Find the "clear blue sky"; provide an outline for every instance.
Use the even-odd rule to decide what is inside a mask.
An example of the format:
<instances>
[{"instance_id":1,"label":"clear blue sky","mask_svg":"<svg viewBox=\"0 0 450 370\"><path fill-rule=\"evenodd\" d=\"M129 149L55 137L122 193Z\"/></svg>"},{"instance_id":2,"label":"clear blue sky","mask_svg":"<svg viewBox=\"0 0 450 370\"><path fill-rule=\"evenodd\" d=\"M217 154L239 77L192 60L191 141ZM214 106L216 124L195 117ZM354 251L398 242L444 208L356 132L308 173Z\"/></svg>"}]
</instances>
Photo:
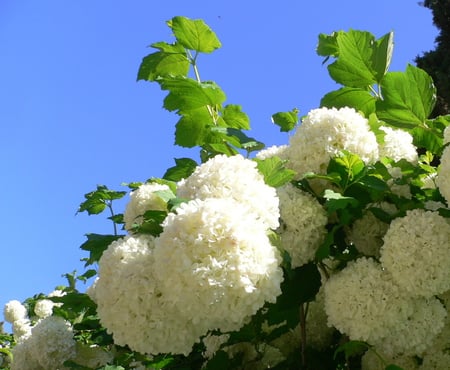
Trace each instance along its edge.
<instances>
[{"instance_id":1,"label":"clear blue sky","mask_svg":"<svg viewBox=\"0 0 450 370\"><path fill-rule=\"evenodd\" d=\"M318 34L351 28L369 31L379 37L393 29L395 46L391 70L402 70L418 55L433 48L437 31L432 24L431 12L414 0L340 1L189 1L40 0L0 0L0 158L2 178L0 185L1 274L0 306L12 299L22 300L36 293L49 293L57 285L65 282L61 275L76 269L82 272L81 258L87 255L78 248L85 240L84 233L112 233L112 227L102 216L74 215L84 195L100 184L122 191L121 182L142 181L153 176L159 177L172 165L174 157L197 155L197 150L180 150L173 147L173 129L178 117L161 109L164 95L155 84L135 81L140 60L151 51L145 47L153 42L173 40L165 21L177 15L204 19L219 36L224 48L198 61L202 79L216 81L228 95L228 103L240 104L250 117L253 130L252 135L269 145L286 143L288 137L271 124L270 114L298 107L302 115L317 107L324 93L339 88L330 79L320 57L315 54ZM116 212L122 212L124 204L118 202Z\"/></svg>"}]
</instances>

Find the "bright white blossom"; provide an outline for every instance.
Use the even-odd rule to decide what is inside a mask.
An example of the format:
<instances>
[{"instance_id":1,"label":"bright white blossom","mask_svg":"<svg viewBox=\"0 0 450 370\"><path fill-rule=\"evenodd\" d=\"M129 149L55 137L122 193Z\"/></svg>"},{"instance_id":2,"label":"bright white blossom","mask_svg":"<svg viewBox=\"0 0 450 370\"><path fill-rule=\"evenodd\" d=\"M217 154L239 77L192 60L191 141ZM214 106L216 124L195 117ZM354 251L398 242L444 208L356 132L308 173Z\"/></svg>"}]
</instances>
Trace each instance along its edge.
<instances>
[{"instance_id":1,"label":"bright white blossom","mask_svg":"<svg viewBox=\"0 0 450 370\"><path fill-rule=\"evenodd\" d=\"M370 163L375 162L378 158L378 146L375 135L371 130L366 119L352 108L345 107L339 109L338 108L322 108L311 110L297 129L295 133L290 139L289 148L285 151L289 161L288 166L297 172L300 178L304 172L313 172L321 174L326 173L326 169L329 162L330 158L335 157L341 150L346 150L360 156L365 163Z\"/></svg>"},{"instance_id":2,"label":"bright white blossom","mask_svg":"<svg viewBox=\"0 0 450 370\"><path fill-rule=\"evenodd\" d=\"M328 316L328 324L335 327L340 331L348 335L351 340L360 340L373 343L385 337L398 322L403 321L410 316L413 310L410 306L411 300L403 296L399 287L393 283L391 276L381 268L380 264L369 258L361 258L350 263L341 271L331 276L324 286L325 300L325 310Z\"/></svg>"},{"instance_id":3,"label":"bright white blossom","mask_svg":"<svg viewBox=\"0 0 450 370\"><path fill-rule=\"evenodd\" d=\"M436 212L415 209L407 212L406 216L394 219L384 237L384 243L381 249L381 256L380 260L384 268L391 273L395 282L410 295L428 297L445 292L450 289L450 223Z\"/></svg>"},{"instance_id":4,"label":"bright white blossom","mask_svg":"<svg viewBox=\"0 0 450 370\"><path fill-rule=\"evenodd\" d=\"M29 337L31 334L32 325L30 320L27 318L23 318L25 319L20 319L13 322L12 325L12 330L16 341L21 341Z\"/></svg>"},{"instance_id":5,"label":"bright white blossom","mask_svg":"<svg viewBox=\"0 0 450 370\"><path fill-rule=\"evenodd\" d=\"M413 144L413 139L412 135L405 131L400 129L394 129L390 127L382 126L379 129L385 132L384 143L380 144L379 149L379 157L388 157L396 161L400 161L402 158L412 163L417 163L418 159L417 148Z\"/></svg>"},{"instance_id":6,"label":"bright white blossom","mask_svg":"<svg viewBox=\"0 0 450 370\"><path fill-rule=\"evenodd\" d=\"M154 251L155 241L154 237L147 235L136 235L123 238L113 242L103 254L99 262L99 277L87 292L98 305L98 313L101 323L113 336L115 343L121 345L128 345L131 349L143 353L182 353L187 355L191 350L193 345L203 333L200 328L193 325L191 321L184 319L172 304L168 303L158 284L155 274L155 266ZM163 268L171 269L171 265L164 265ZM176 271L170 270L176 275Z\"/></svg>"},{"instance_id":7,"label":"bright white blossom","mask_svg":"<svg viewBox=\"0 0 450 370\"><path fill-rule=\"evenodd\" d=\"M439 300L433 297L429 299L422 298L418 298L411 301L412 313L405 319L399 320L386 336L373 343L385 353L392 356L402 353L408 355L421 355L433 342L436 337L443 329L447 313L445 308Z\"/></svg>"},{"instance_id":8,"label":"bright white blossom","mask_svg":"<svg viewBox=\"0 0 450 370\"><path fill-rule=\"evenodd\" d=\"M383 238L389 227L388 223L382 221L373 214L370 209L366 209L361 218L357 219L350 228L347 233L348 241L354 245L358 251L367 256L373 256L378 258L380 254L380 249L383 243ZM370 204L368 208L376 207L381 209L391 215L393 215L397 210L395 206L389 203L384 202L380 204Z\"/></svg>"},{"instance_id":9,"label":"bright white blossom","mask_svg":"<svg viewBox=\"0 0 450 370\"><path fill-rule=\"evenodd\" d=\"M162 211L167 210L166 202L156 193L159 191L167 191L170 189L167 185L155 183L145 183L140 186L130 194L130 200L126 207L124 214L125 229L130 231L134 225L142 223L144 212L151 210L158 210Z\"/></svg>"},{"instance_id":10,"label":"bright white blossom","mask_svg":"<svg viewBox=\"0 0 450 370\"><path fill-rule=\"evenodd\" d=\"M4 307L4 317L6 321L10 323L14 323L15 321L27 318L28 315L26 307L20 302L16 300L12 300L7 303Z\"/></svg>"},{"instance_id":11,"label":"bright white blossom","mask_svg":"<svg viewBox=\"0 0 450 370\"><path fill-rule=\"evenodd\" d=\"M170 213L163 223L163 231L155 242L155 272L161 284L161 290L174 307L178 307L184 317L191 319L196 327L203 327L206 335L207 329L219 329L223 331L238 330L266 301L274 303L280 292L280 284L283 278L280 266L281 259L277 249L272 246L266 234L265 226L247 213L245 208L231 199L218 199L210 198L203 201L195 200L182 204L175 213Z\"/></svg>"},{"instance_id":12,"label":"bright white blossom","mask_svg":"<svg viewBox=\"0 0 450 370\"><path fill-rule=\"evenodd\" d=\"M448 205L450 205L450 146L446 146L444 150L441 157L441 161L436 180L436 184L440 192L447 202Z\"/></svg>"},{"instance_id":13,"label":"bright white blossom","mask_svg":"<svg viewBox=\"0 0 450 370\"><path fill-rule=\"evenodd\" d=\"M17 346L13 349L13 356L12 370L61 370L66 369L62 364L67 360L73 359L75 355L76 342L73 338L73 333L71 324L60 317L56 316L50 316L46 318L39 320L31 330L31 335L19 342Z\"/></svg>"},{"instance_id":14,"label":"bright white blossom","mask_svg":"<svg viewBox=\"0 0 450 370\"><path fill-rule=\"evenodd\" d=\"M325 227L328 221L327 214L322 205L311 195L297 188L291 184L287 184L277 189L280 205L281 226L277 231L281 238L282 247L290 254L292 267L296 268L313 260L317 249L324 239L326 232Z\"/></svg>"},{"instance_id":15,"label":"bright white blossom","mask_svg":"<svg viewBox=\"0 0 450 370\"><path fill-rule=\"evenodd\" d=\"M53 311L53 307L55 306L55 303L50 300L46 299L42 299L37 301L34 309L35 314L40 318L44 318L52 315Z\"/></svg>"},{"instance_id":16,"label":"bright white blossom","mask_svg":"<svg viewBox=\"0 0 450 370\"><path fill-rule=\"evenodd\" d=\"M444 130L443 134L444 138L443 143L444 145L450 143L450 126L447 126Z\"/></svg>"},{"instance_id":17,"label":"bright white blossom","mask_svg":"<svg viewBox=\"0 0 450 370\"><path fill-rule=\"evenodd\" d=\"M275 145L264 149L260 151L256 154L256 158L261 160L277 156L281 159L286 159L286 151L288 147L288 145L284 145L278 146Z\"/></svg>"},{"instance_id":18,"label":"bright white blossom","mask_svg":"<svg viewBox=\"0 0 450 370\"><path fill-rule=\"evenodd\" d=\"M428 353L423 357L423 362L419 369L420 370L437 370L450 369L450 352L442 350L439 351Z\"/></svg>"},{"instance_id":19,"label":"bright white blossom","mask_svg":"<svg viewBox=\"0 0 450 370\"><path fill-rule=\"evenodd\" d=\"M186 179L179 182L177 192L177 196L181 198L191 199L224 198L233 199L239 203L239 208L245 208L248 212L252 213L268 227L274 229L279 226L279 203L275 189L266 184L262 175L256 168L256 162L239 155L229 157L225 155L217 155L201 165Z\"/></svg>"}]
</instances>

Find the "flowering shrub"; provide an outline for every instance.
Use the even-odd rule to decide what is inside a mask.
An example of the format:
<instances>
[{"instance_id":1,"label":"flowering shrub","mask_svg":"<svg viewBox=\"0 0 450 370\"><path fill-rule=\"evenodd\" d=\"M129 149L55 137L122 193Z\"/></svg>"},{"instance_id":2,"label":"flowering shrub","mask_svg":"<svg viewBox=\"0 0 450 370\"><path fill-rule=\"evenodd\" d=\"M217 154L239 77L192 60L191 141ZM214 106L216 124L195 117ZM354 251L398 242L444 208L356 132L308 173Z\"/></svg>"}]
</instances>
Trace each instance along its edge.
<instances>
[{"instance_id":1,"label":"flowering shrub","mask_svg":"<svg viewBox=\"0 0 450 370\"><path fill-rule=\"evenodd\" d=\"M112 235L89 234L81 248L88 253L83 274L66 274L68 284L47 295L41 293L22 302L11 300L4 308L4 318L12 324L12 334L0 333L1 368L17 370L227 369L450 369L450 219L449 203L450 153L448 149L450 116L429 119L436 97L432 79L423 71L409 64L404 72L389 72L393 41L392 32L377 39L369 32L353 31L319 35L317 53L327 59L329 75L342 87L323 96L319 107L307 113L299 122L298 110L274 113L272 120L284 132L294 131L285 145L267 147L244 132L250 129L249 119L238 105L224 104L226 96L216 83L200 81L197 62L201 54L211 53L222 45L215 34L203 21L176 16L168 22L176 41L153 43L154 52L143 58L137 79L156 83L165 91L164 108L179 115L175 128L175 145L201 149L197 159L177 158L162 178L152 178L144 183L129 183L130 199L122 215L114 213L113 203L128 193L101 186L86 195L78 211L94 215L109 209L114 228ZM79 283L89 284L85 293L79 290Z\"/></svg>"}]
</instances>

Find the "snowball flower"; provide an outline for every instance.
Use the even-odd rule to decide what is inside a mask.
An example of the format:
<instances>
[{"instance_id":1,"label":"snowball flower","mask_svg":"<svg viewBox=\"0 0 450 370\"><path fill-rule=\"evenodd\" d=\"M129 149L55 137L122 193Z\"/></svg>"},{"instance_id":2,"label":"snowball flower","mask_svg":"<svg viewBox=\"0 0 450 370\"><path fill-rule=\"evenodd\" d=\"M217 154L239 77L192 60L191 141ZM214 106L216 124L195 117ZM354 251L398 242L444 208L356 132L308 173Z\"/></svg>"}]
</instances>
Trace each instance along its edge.
<instances>
[{"instance_id":1,"label":"snowball flower","mask_svg":"<svg viewBox=\"0 0 450 370\"><path fill-rule=\"evenodd\" d=\"M75 342L71 325L61 317L54 316L50 316L41 320L32 328L30 336L18 343L13 350L13 360L11 370L55 370L64 369L63 364L66 360L73 359L75 355Z\"/></svg>"},{"instance_id":2,"label":"snowball flower","mask_svg":"<svg viewBox=\"0 0 450 370\"><path fill-rule=\"evenodd\" d=\"M432 343L434 339L441 331L444 326L445 319L447 315L446 309L439 300L433 297L429 299L422 298L414 299L411 303L412 312L406 319L400 320L397 323L385 337L373 343L385 353L393 356L397 354L418 355L422 354Z\"/></svg>"},{"instance_id":3,"label":"snowball flower","mask_svg":"<svg viewBox=\"0 0 450 370\"><path fill-rule=\"evenodd\" d=\"M262 160L273 157L277 156L281 159L285 159L286 155L285 154L288 147L289 146L285 145L278 146L275 145L264 149L260 151L256 154L256 158Z\"/></svg>"},{"instance_id":4,"label":"snowball flower","mask_svg":"<svg viewBox=\"0 0 450 370\"><path fill-rule=\"evenodd\" d=\"M125 229L129 231L132 229L133 225L142 223L144 212L151 210L159 210L163 211L167 210L166 202L156 193L159 191L167 191L170 189L167 185L155 183L145 183L140 186L130 194L130 200L126 207L124 214Z\"/></svg>"},{"instance_id":5,"label":"snowball flower","mask_svg":"<svg viewBox=\"0 0 450 370\"><path fill-rule=\"evenodd\" d=\"M277 193L279 197L280 205L281 226L277 231L281 238L282 247L288 252L291 258L291 264L293 268L298 267L311 261L314 259L316 250L324 239L326 232L325 226L328 220L326 211L320 203L311 195L297 188L291 184L287 184L277 189Z\"/></svg>"},{"instance_id":6,"label":"snowball flower","mask_svg":"<svg viewBox=\"0 0 450 370\"><path fill-rule=\"evenodd\" d=\"M44 318L52 315L53 311L53 307L55 306L55 303L47 299L42 299L37 301L34 310L35 314L40 318Z\"/></svg>"},{"instance_id":7,"label":"snowball flower","mask_svg":"<svg viewBox=\"0 0 450 370\"><path fill-rule=\"evenodd\" d=\"M345 150L356 154L366 163L370 163L375 162L378 158L378 146L375 135L371 130L366 119L352 108L345 107L340 109L324 107L310 111L296 131L294 135L290 138L289 146L286 151L286 155L289 161L288 166L297 172L299 177L306 172L312 172L324 174L328 165L330 158L335 157L340 151Z\"/></svg>"},{"instance_id":8,"label":"snowball flower","mask_svg":"<svg viewBox=\"0 0 450 370\"><path fill-rule=\"evenodd\" d=\"M444 138L443 143L446 144L450 143L450 126L447 126L444 130L443 134Z\"/></svg>"},{"instance_id":9,"label":"snowball flower","mask_svg":"<svg viewBox=\"0 0 450 370\"><path fill-rule=\"evenodd\" d=\"M417 148L413 144L413 137L407 132L400 129L394 129L390 127L382 126L380 128L385 134L384 139L384 143L380 144L379 149L379 157L388 157L396 161L400 161L402 158L412 163L417 163L418 159Z\"/></svg>"},{"instance_id":10,"label":"snowball flower","mask_svg":"<svg viewBox=\"0 0 450 370\"><path fill-rule=\"evenodd\" d=\"M392 278L387 272L382 270L380 264L371 259L361 258L350 263L341 271L331 276L324 286L325 300L325 308L328 318L328 325L336 327L340 331L348 335L351 340L360 340L374 343L385 337L398 322L403 321L413 312L410 306L411 300L402 295L399 287L393 283Z\"/></svg>"},{"instance_id":11,"label":"snowball flower","mask_svg":"<svg viewBox=\"0 0 450 370\"><path fill-rule=\"evenodd\" d=\"M436 212L414 209L407 212L406 216L393 220L384 237L384 243L381 249L381 256L380 260L384 268L391 273L395 282L410 295L428 297L445 292L450 289L450 225L447 220Z\"/></svg>"},{"instance_id":12,"label":"snowball flower","mask_svg":"<svg viewBox=\"0 0 450 370\"><path fill-rule=\"evenodd\" d=\"M133 350L143 353L155 354L160 353L178 353L189 354L193 345L203 333L200 328L195 326L188 320L181 316L179 311L165 299L165 295L161 292L155 275L155 261L154 256L155 238L149 235L136 235L123 238L113 242L103 254L99 261L99 270L98 277L95 282L88 290L88 294L98 305L98 313L101 323L113 337L116 344L123 346L127 345ZM178 273L172 270L170 265L160 266L169 269L176 275Z\"/></svg>"},{"instance_id":13,"label":"snowball flower","mask_svg":"<svg viewBox=\"0 0 450 370\"><path fill-rule=\"evenodd\" d=\"M196 168L196 169L187 179L180 181L178 185L177 196L181 198L192 199L221 198L230 198L240 203L239 208L245 208L248 212L252 213L269 228L276 229L279 225L279 219L278 200L275 189L267 185L264 181L262 174L258 172L256 162L245 158L241 155L237 155L229 157L225 155L217 155Z\"/></svg>"},{"instance_id":14,"label":"snowball flower","mask_svg":"<svg viewBox=\"0 0 450 370\"><path fill-rule=\"evenodd\" d=\"M202 327L205 332L209 329L219 329L223 331L239 330L252 315L267 302L275 302L277 296L281 293L280 284L283 278L282 270L279 266L281 259L277 249L272 246L266 234L265 226L248 213L245 207L231 199L220 199L210 198L203 200L195 200L182 204L175 213L169 214L163 224L163 231L157 240L154 253L156 264L154 268L161 285L161 290L174 307L178 307L183 316L192 320L196 327Z\"/></svg>"},{"instance_id":15,"label":"snowball flower","mask_svg":"<svg viewBox=\"0 0 450 370\"><path fill-rule=\"evenodd\" d=\"M26 307L20 302L16 300L12 300L7 303L4 308L4 317L6 321L10 323L14 323L15 321L27 318L28 315Z\"/></svg>"},{"instance_id":16,"label":"snowball flower","mask_svg":"<svg viewBox=\"0 0 450 370\"><path fill-rule=\"evenodd\" d=\"M450 205L450 146L446 146L444 150L441 157L441 162L436 180L436 184L440 192L447 202L448 205Z\"/></svg>"},{"instance_id":17,"label":"snowball flower","mask_svg":"<svg viewBox=\"0 0 450 370\"><path fill-rule=\"evenodd\" d=\"M437 351L435 352L427 353L423 358L423 362L421 366L420 365L420 370L441 370L450 368L450 354L446 351Z\"/></svg>"},{"instance_id":18,"label":"snowball flower","mask_svg":"<svg viewBox=\"0 0 450 370\"><path fill-rule=\"evenodd\" d=\"M32 329L31 337L27 339L31 344L30 353L44 369L53 370L60 369L65 361L71 359L75 356L75 341L73 338L73 332L70 323L66 321L62 318L57 316L50 316L39 321Z\"/></svg>"}]
</instances>

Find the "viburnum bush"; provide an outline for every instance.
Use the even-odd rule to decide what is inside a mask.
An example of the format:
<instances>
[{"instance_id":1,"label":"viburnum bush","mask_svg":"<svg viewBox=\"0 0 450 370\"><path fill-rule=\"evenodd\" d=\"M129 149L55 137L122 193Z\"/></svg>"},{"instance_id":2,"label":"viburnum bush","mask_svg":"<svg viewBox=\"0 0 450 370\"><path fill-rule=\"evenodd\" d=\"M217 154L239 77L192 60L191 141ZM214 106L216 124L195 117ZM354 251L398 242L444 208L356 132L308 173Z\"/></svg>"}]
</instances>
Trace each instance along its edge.
<instances>
[{"instance_id":1,"label":"viburnum bush","mask_svg":"<svg viewBox=\"0 0 450 370\"><path fill-rule=\"evenodd\" d=\"M292 132L286 145L265 147L263 143L247 135L250 120L239 105L225 104L226 96L216 83L199 79L198 58L221 47L218 38L203 21L176 16L167 23L176 41L152 43L153 52L142 60L137 79L157 83L166 93L164 108L176 114L175 145L200 149L199 159L178 158L162 177L128 185L129 191L115 191L102 186L87 194L78 211L90 214L110 213L115 232L110 235L89 234L81 249L87 252L84 274L66 274L68 284L48 294L39 293L23 302L11 301L4 308L5 319L12 324L12 334L0 334L3 369L21 370L92 369L202 369L206 370L249 369L450 369L450 153L448 148L450 115L429 119L437 95L431 78L422 70L409 64L404 72L388 72L394 43L392 32L378 39L368 32L352 30L319 35L317 53L325 59L330 76L342 87L323 96L318 107L300 118L298 110L274 113L272 120L284 132ZM113 202L130 194L123 214L114 213ZM84 293L76 286L83 282L89 285Z\"/></svg>"}]
</instances>

